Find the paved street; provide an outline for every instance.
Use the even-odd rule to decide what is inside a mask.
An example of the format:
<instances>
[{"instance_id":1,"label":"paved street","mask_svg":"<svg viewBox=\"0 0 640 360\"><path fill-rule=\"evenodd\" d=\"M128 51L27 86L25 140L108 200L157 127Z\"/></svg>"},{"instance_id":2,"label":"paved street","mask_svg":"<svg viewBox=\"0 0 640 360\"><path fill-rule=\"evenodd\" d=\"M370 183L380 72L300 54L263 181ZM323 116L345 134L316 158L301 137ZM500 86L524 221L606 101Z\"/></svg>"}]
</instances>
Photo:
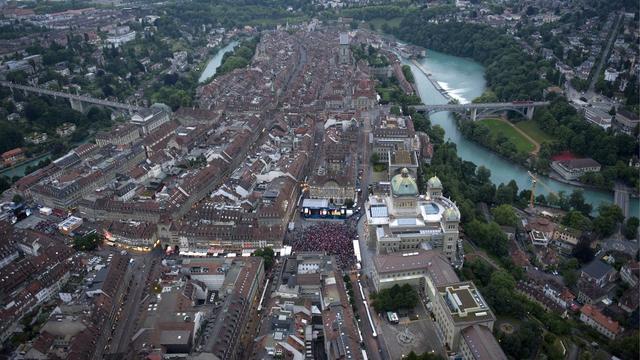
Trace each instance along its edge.
<instances>
[{"instance_id":1,"label":"paved street","mask_svg":"<svg viewBox=\"0 0 640 360\"><path fill-rule=\"evenodd\" d=\"M109 348L109 352L117 354L127 353L132 336L135 334L142 306L141 302L144 296L149 293L151 282L150 275L156 270L155 268L161 260L161 251L156 250L151 253L142 256L134 257L134 263L129 267L133 274L128 285L129 290L126 301L122 304L118 316L125 321L119 321Z\"/></svg>"}]
</instances>

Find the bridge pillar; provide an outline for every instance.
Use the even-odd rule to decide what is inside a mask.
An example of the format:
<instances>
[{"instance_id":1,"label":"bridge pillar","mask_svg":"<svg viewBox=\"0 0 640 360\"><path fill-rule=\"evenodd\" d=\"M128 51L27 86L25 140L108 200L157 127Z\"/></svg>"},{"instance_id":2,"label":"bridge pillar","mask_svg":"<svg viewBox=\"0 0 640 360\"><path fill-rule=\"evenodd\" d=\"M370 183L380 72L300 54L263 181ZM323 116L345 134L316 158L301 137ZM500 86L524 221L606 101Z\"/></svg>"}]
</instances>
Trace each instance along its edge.
<instances>
[{"instance_id":1,"label":"bridge pillar","mask_svg":"<svg viewBox=\"0 0 640 360\"><path fill-rule=\"evenodd\" d=\"M82 102L80 100L76 100L76 99L71 98L69 99L71 106L72 109L83 113L84 109Z\"/></svg>"},{"instance_id":2,"label":"bridge pillar","mask_svg":"<svg viewBox=\"0 0 640 360\"><path fill-rule=\"evenodd\" d=\"M532 106L530 106L526 108L526 115L527 119L531 120L533 118L534 110L535 108Z\"/></svg>"},{"instance_id":3,"label":"bridge pillar","mask_svg":"<svg viewBox=\"0 0 640 360\"><path fill-rule=\"evenodd\" d=\"M477 117L477 108L472 108L471 111L471 119L472 121L476 121Z\"/></svg>"}]
</instances>

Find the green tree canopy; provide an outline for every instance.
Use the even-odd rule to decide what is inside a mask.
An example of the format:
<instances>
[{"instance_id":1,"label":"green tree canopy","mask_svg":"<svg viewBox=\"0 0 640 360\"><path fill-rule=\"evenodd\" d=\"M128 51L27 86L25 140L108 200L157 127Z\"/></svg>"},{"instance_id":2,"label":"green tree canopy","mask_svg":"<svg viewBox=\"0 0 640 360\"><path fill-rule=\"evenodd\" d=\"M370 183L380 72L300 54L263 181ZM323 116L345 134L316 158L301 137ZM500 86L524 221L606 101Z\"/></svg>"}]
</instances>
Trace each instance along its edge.
<instances>
[{"instance_id":1,"label":"green tree canopy","mask_svg":"<svg viewBox=\"0 0 640 360\"><path fill-rule=\"evenodd\" d=\"M627 239L631 240L636 238L638 233L638 228L640 225L640 220L636 217L632 217L628 218L624 225L623 230L622 230L624 235Z\"/></svg>"},{"instance_id":2,"label":"green tree canopy","mask_svg":"<svg viewBox=\"0 0 640 360\"><path fill-rule=\"evenodd\" d=\"M516 226L518 218L512 206L507 204L503 204L496 207L492 209L492 213L496 222L501 225Z\"/></svg>"},{"instance_id":3,"label":"green tree canopy","mask_svg":"<svg viewBox=\"0 0 640 360\"><path fill-rule=\"evenodd\" d=\"M383 289L374 296L372 305L377 312L396 311L400 309L413 309L417 305L419 298L417 291L407 284L401 286L397 284L392 287L387 289Z\"/></svg>"},{"instance_id":4,"label":"green tree canopy","mask_svg":"<svg viewBox=\"0 0 640 360\"><path fill-rule=\"evenodd\" d=\"M82 251L90 251L95 250L98 246L102 244L104 240L104 238L101 234L97 233L92 233L86 235L80 236L76 236L73 240L73 246L75 250Z\"/></svg>"},{"instance_id":5,"label":"green tree canopy","mask_svg":"<svg viewBox=\"0 0 640 360\"><path fill-rule=\"evenodd\" d=\"M275 253L273 249L271 247L267 247L256 250L251 256L262 257L264 261L264 265L265 269L270 269L274 262L275 257Z\"/></svg>"},{"instance_id":6,"label":"green tree canopy","mask_svg":"<svg viewBox=\"0 0 640 360\"><path fill-rule=\"evenodd\" d=\"M599 206L598 212L599 212L598 216L594 219L593 224L595 232L602 237L607 237L613 234L616 228L616 226L624 220L624 216L621 209L617 205L611 204L604 204Z\"/></svg>"}]
</instances>

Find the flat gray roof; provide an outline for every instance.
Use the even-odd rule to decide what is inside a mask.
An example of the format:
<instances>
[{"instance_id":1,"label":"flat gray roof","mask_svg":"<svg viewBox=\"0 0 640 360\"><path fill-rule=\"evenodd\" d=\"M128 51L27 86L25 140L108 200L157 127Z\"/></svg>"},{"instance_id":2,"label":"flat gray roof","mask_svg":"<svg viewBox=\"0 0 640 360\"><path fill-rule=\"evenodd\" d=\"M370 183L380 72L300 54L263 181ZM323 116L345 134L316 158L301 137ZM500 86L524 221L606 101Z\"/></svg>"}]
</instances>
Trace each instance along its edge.
<instances>
[{"instance_id":1,"label":"flat gray roof","mask_svg":"<svg viewBox=\"0 0 640 360\"><path fill-rule=\"evenodd\" d=\"M164 345L188 344L191 332L186 330L166 330L161 332L160 337L160 344Z\"/></svg>"}]
</instances>

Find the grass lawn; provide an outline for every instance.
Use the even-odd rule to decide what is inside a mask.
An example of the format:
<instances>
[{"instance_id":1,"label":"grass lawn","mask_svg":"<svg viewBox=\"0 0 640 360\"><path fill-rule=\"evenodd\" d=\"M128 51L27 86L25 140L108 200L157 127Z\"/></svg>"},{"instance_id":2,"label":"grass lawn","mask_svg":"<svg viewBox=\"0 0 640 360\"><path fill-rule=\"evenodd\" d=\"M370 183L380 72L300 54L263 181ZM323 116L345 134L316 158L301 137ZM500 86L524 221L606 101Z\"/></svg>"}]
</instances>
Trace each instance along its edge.
<instances>
[{"instance_id":1,"label":"grass lawn","mask_svg":"<svg viewBox=\"0 0 640 360\"><path fill-rule=\"evenodd\" d=\"M519 133L509 124L497 119L484 119L479 121L490 130L493 135L501 134L508 138L516 147L517 150L522 152L527 153L531 152L536 146L532 143L521 134Z\"/></svg>"},{"instance_id":2,"label":"grass lawn","mask_svg":"<svg viewBox=\"0 0 640 360\"><path fill-rule=\"evenodd\" d=\"M387 170L387 164L381 163L377 163L373 165L373 168L374 172L383 172Z\"/></svg>"},{"instance_id":3,"label":"grass lawn","mask_svg":"<svg viewBox=\"0 0 640 360\"><path fill-rule=\"evenodd\" d=\"M375 18L368 21L367 22L371 24L375 27L376 30L381 30L383 24L386 24L391 27L398 27L402 19L401 17L397 17L397 18L386 19L380 18Z\"/></svg>"},{"instance_id":4,"label":"grass lawn","mask_svg":"<svg viewBox=\"0 0 640 360\"><path fill-rule=\"evenodd\" d=\"M544 132L537 124L534 120L528 120L524 121L521 121L514 125L521 130L526 133L540 144L546 141L550 142L554 140L552 136Z\"/></svg>"}]
</instances>

